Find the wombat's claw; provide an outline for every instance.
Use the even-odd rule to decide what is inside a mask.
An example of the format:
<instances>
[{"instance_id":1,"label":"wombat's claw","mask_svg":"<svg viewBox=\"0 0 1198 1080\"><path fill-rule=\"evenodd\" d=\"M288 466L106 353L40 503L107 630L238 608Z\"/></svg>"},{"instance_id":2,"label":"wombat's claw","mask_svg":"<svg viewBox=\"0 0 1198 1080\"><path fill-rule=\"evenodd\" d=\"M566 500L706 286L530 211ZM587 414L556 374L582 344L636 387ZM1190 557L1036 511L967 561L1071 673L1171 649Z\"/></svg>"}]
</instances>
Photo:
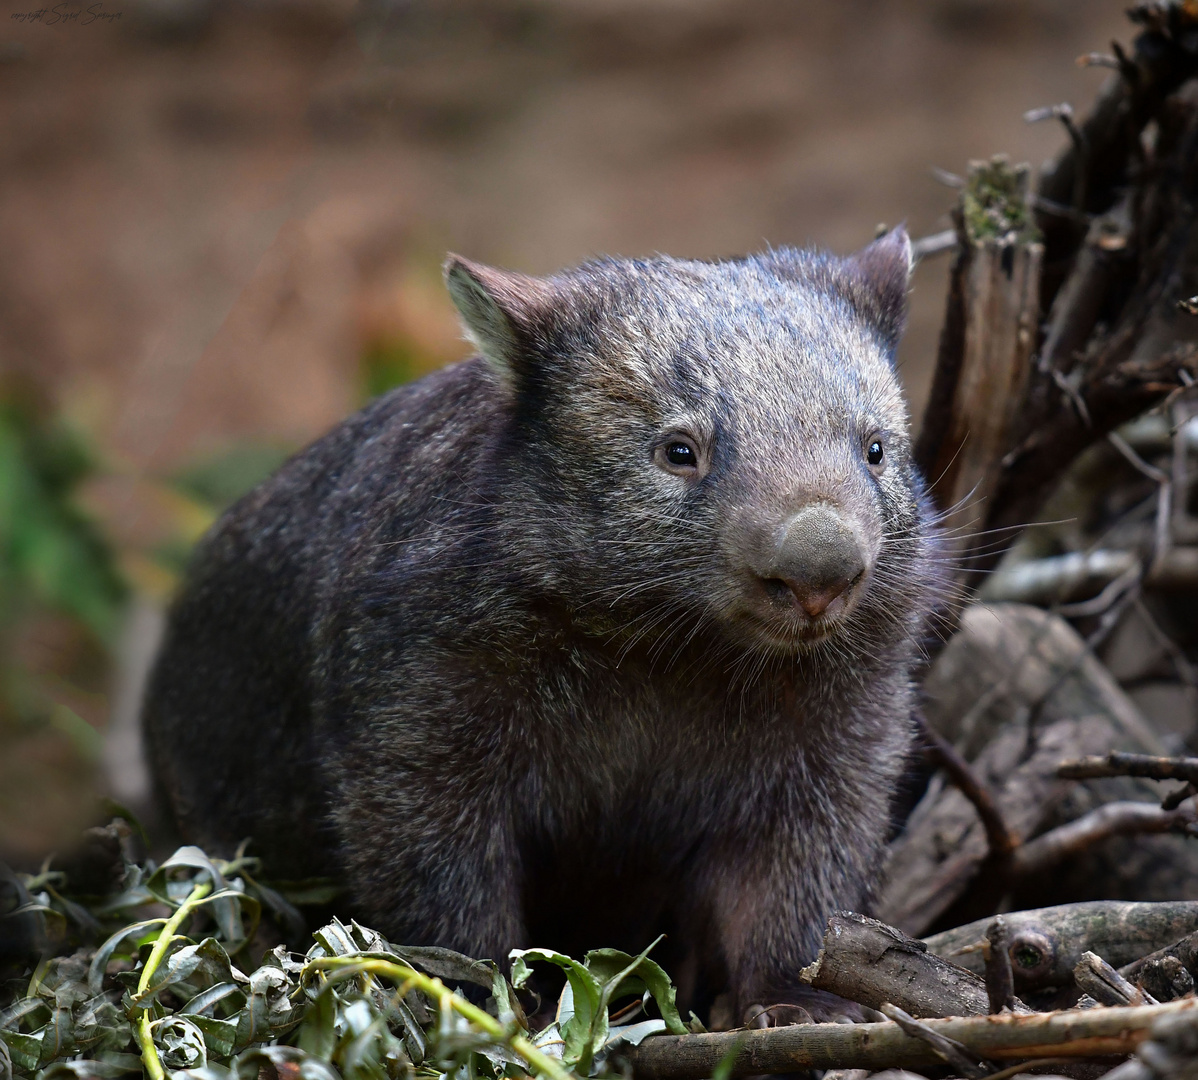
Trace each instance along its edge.
<instances>
[{"instance_id":1,"label":"wombat's claw","mask_svg":"<svg viewBox=\"0 0 1198 1080\"><path fill-rule=\"evenodd\" d=\"M765 1028L815 1023L853 1024L874 1020L880 1015L856 1003L826 992L809 989L794 991L795 1001L776 1003L768 1006L754 1005L745 1010L743 1025L750 1028Z\"/></svg>"},{"instance_id":2,"label":"wombat's claw","mask_svg":"<svg viewBox=\"0 0 1198 1080\"><path fill-rule=\"evenodd\" d=\"M776 1004L768 1007L757 1005L750 1006L745 1012L745 1027L760 1029L817 1022L807 1007L791 1004Z\"/></svg>"}]
</instances>

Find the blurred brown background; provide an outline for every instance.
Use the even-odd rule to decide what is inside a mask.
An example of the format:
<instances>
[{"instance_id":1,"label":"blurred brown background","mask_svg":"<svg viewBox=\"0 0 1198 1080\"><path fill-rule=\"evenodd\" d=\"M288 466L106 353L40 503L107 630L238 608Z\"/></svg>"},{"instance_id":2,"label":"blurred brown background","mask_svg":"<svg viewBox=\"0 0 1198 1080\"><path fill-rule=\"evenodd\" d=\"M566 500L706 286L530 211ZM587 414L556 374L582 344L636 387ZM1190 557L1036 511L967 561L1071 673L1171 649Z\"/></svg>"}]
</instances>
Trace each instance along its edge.
<instances>
[{"instance_id":1,"label":"blurred brown background","mask_svg":"<svg viewBox=\"0 0 1198 1080\"><path fill-rule=\"evenodd\" d=\"M39 9L29 0L5 0L0 55L0 386L38 423L70 432L93 462L62 497L87 510L126 588L110 619L87 623L31 570L21 603L0 620L16 705L0 703L0 856L26 863L69 839L106 793L138 806L146 791L132 741L137 685L187 548L228 500L381 388L464 354L438 272L445 250L538 273L602 252L718 256L785 242L850 250L870 241L878 224L905 221L915 237L944 228L952 194L932 178L933 165L961 173L968 159L1003 151L1037 165L1061 145L1059 127L1024 125L1024 110L1065 100L1084 109L1106 73L1075 67L1075 56L1131 37L1118 0L844 0L305 0L85 0ZM926 390L941 316L944 258L918 268L902 368L917 413ZM5 443L0 437L0 515L4 502Z\"/></svg>"}]
</instances>

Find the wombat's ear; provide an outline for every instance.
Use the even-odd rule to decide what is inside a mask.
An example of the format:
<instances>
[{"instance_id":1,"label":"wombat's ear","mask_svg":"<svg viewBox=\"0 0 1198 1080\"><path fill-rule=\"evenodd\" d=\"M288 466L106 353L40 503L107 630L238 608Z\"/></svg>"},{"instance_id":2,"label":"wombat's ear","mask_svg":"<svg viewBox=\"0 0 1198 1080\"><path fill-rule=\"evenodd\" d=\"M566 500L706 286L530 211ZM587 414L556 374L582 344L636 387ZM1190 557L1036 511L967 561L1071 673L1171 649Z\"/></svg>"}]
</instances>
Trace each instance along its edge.
<instances>
[{"instance_id":1,"label":"wombat's ear","mask_svg":"<svg viewBox=\"0 0 1198 1080\"><path fill-rule=\"evenodd\" d=\"M447 288L460 315L467 335L487 360L509 381L516 381L527 343L552 302L552 288L546 280L475 263L451 254L443 267Z\"/></svg>"},{"instance_id":2,"label":"wombat's ear","mask_svg":"<svg viewBox=\"0 0 1198 1080\"><path fill-rule=\"evenodd\" d=\"M911 243L905 228L900 225L883 235L859 252L841 261L850 299L863 315L875 326L892 349L896 346L905 325L908 285L913 263Z\"/></svg>"}]
</instances>

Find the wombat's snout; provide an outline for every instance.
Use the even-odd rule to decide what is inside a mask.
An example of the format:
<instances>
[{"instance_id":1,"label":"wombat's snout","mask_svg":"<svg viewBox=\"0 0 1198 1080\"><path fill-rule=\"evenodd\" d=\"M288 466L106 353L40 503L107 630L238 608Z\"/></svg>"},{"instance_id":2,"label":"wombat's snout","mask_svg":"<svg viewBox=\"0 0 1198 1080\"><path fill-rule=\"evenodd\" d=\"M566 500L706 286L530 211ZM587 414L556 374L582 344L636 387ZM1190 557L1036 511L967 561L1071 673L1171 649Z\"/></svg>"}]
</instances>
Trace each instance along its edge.
<instances>
[{"instance_id":1,"label":"wombat's snout","mask_svg":"<svg viewBox=\"0 0 1198 1080\"><path fill-rule=\"evenodd\" d=\"M802 508L783 525L774 548L753 567L771 599L792 601L810 620L840 615L847 606L851 587L864 575L867 568L867 558L856 531L837 509L827 503L816 503Z\"/></svg>"}]
</instances>

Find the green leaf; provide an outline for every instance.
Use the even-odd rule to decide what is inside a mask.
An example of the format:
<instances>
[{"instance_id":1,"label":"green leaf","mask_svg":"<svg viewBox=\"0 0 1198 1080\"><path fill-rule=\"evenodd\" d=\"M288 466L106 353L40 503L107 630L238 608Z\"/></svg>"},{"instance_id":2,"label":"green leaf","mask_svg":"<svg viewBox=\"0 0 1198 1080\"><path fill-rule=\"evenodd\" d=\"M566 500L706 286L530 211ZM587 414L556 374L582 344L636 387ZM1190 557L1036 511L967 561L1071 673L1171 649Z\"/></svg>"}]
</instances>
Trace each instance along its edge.
<instances>
[{"instance_id":1,"label":"green leaf","mask_svg":"<svg viewBox=\"0 0 1198 1080\"><path fill-rule=\"evenodd\" d=\"M489 989L493 988L494 974L497 969L493 961L475 959L446 948L432 947L391 946L387 953L380 953L380 957L398 959L449 984L469 983Z\"/></svg>"},{"instance_id":2,"label":"green leaf","mask_svg":"<svg viewBox=\"0 0 1198 1080\"><path fill-rule=\"evenodd\" d=\"M594 950L588 953L583 963L602 985L602 1001L605 1009L613 1000L626 995L641 996L647 990L653 998L669 1031L673 1034L686 1034L687 1030L678 1012L676 1004L676 991L665 971L653 961L648 959L647 954L662 939L658 938L635 958L619 950L607 949Z\"/></svg>"},{"instance_id":3,"label":"green leaf","mask_svg":"<svg viewBox=\"0 0 1198 1080\"><path fill-rule=\"evenodd\" d=\"M638 1046L643 1039L651 1035L659 1034L666 1031L665 1021L657 1017L632 1024L618 1026L610 1029L608 1038L605 1043L603 1049L608 1051L620 1045Z\"/></svg>"},{"instance_id":4,"label":"green leaf","mask_svg":"<svg viewBox=\"0 0 1198 1080\"><path fill-rule=\"evenodd\" d=\"M492 974L490 990L495 1004L496 1017L504 1024L513 1023L526 1032L529 1030L528 1020L512 986L496 964L489 962Z\"/></svg>"},{"instance_id":5,"label":"green leaf","mask_svg":"<svg viewBox=\"0 0 1198 1080\"><path fill-rule=\"evenodd\" d=\"M175 1070L170 1073L170 1080L238 1080L237 1073L230 1068L225 1068L210 1062L201 1068L179 1070Z\"/></svg>"},{"instance_id":6,"label":"green leaf","mask_svg":"<svg viewBox=\"0 0 1198 1080\"><path fill-rule=\"evenodd\" d=\"M109 937L97 951L89 967L88 976L88 987L94 995L100 992L108 963L116 950L123 941L142 934L151 928L164 926L168 920L164 918L155 918L125 926Z\"/></svg>"},{"instance_id":7,"label":"green leaf","mask_svg":"<svg viewBox=\"0 0 1198 1080\"><path fill-rule=\"evenodd\" d=\"M99 1059L77 1059L54 1063L38 1073L36 1080L106 1080L110 1080L141 1071L141 1059L133 1055L114 1055L117 1060Z\"/></svg>"},{"instance_id":8,"label":"green leaf","mask_svg":"<svg viewBox=\"0 0 1198 1080\"><path fill-rule=\"evenodd\" d=\"M159 1050L163 1065L170 1069L180 1069L201 1068L207 1064L207 1045L203 1033L195 1022L196 1018L175 1015L166 1017L151 1024L151 1032L155 1045Z\"/></svg>"},{"instance_id":9,"label":"green leaf","mask_svg":"<svg viewBox=\"0 0 1198 1080\"><path fill-rule=\"evenodd\" d=\"M331 1061L337 1045L336 1018L336 1000L334 984L327 984L310 1005L301 1026L297 1044L305 1052L325 1062Z\"/></svg>"},{"instance_id":10,"label":"green leaf","mask_svg":"<svg viewBox=\"0 0 1198 1080\"><path fill-rule=\"evenodd\" d=\"M128 1045L132 1038L132 1030L123 1012L105 995L95 997L78 1010L75 1019L75 1039L79 1050L120 1049Z\"/></svg>"},{"instance_id":11,"label":"green leaf","mask_svg":"<svg viewBox=\"0 0 1198 1080\"><path fill-rule=\"evenodd\" d=\"M155 970L144 990L131 996L131 1005L144 1006L166 988L197 979L210 984L234 981L235 975L229 957L219 942L214 938L206 938L198 944L185 946L168 953L167 959Z\"/></svg>"},{"instance_id":12,"label":"green leaf","mask_svg":"<svg viewBox=\"0 0 1198 1080\"><path fill-rule=\"evenodd\" d=\"M219 869L203 850L195 846L186 845L179 848L151 875L146 884L152 893L162 902L175 906L191 892L195 882L195 874L179 880L173 879L169 871L180 867L199 870L207 874L214 894L228 887Z\"/></svg>"},{"instance_id":13,"label":"green leaf","mask_svg":"<svg viewBox=\"0 0 1198 1080\"><path fill-rule=\"evenodd\" d=\"M350 1003L343 1012L343 1022L351 1036L338 1047L336 1060L343 1076L350 1080L387 1080L389 1071L383 1062L402 1067L404 1057L400 1045L387 1028L384 1017L378 1015L367 1000L359 999Z\"/></svg>"},{"instance_id":14,"label":"green leaf","mask_svg":"<svg viewBox=\"0 0 1198 1080\"><path fill-rule=\"evenodd\" d=\"M235 1048L239 1026L235 1020L227 1020L194 1014L190 1014L185 1017L202 1032L209 1055L221 1058L227 1058L231 1056Z\"/></svg>"},{"instance_id":15,"label":"green leaf","mask_svg":"<svg viewBox=\"0 0 1198 1080\"><path fill-rule=\"evenodd\" d=\"M41 1052L38 1065L45 1065L75 1050L74 1023L70 1008L55 1008L49 1021L41 1030Z\"/></svg>"},{"instance_id":16,"label":"green leaf","mask_svg":"<svg viewBox=\"0 0 1198 1080\"><path fill-rule=\"evenodd\" d=\"M40 1009L46 1008L44 1003L39 997L26 997L19 1000L0 1013L0 1029L11 1028L16 1028L24 1017Z\"/></svg>"},{"instance_id":17,"label":"green leaf","mask_svg":"<svg viewBox=\"0 0 1198 1080\"><path fill-rule=\"evenodd\" d=\"M178 1010L181 1014L190 1014L199 1015L216 1004L234 994L244 993L244 989L234 982L221 982L197 994Z\"/></svg>"},{"instance_id":18,"label":"green leaf","mask_svg":"<svg viewBox=\"0 0 1198 1080\"><path fill-rule=\"evenodd\" d=\"M180 868L197 870L207 875L212 884L213 892L201 901L201 906L209 907L224 940L238 946L253 936L260 916L261 905L256 899L231 887L214 861L200 847L184 846L176 850L151 876L146 883L147 889L159 900L175 907L190 893L196 882L195 874L176 879L172 873Z\"/></svg>"},{"instance_id":19,"label":"green leaf","mask_svg":"<svg viewBox=\"0 0 1198 1080\"><path fill-rule=\"evenodd\" d=\"M358 951L358 945L348 928L338 919L334 918L331 922L317 930L313 935L318 945L324 952L325 956L344 956ZM309 956L314 955L314 950L309 950Z\"/></svg>"},{"instance_id":20,"label":"green leaf","mask_svg":"<svg viewBox=\"0 0 1198 1080\"><path fill-rule=\"evenodd\" d=\"M41 1032L31 1035L8 1030L0 1030L0 1040L3 1040L11 1054L11 1061L17 1068L30 1072L38 1068L41 1055Z\"/></svg>"},{"instance_id":21,"label":"green leaf","mask_svg":"<svg viewBox=\"0 0 1198 1080\"><path fill-rule=\"evenodd\" d=\"M292 981L281 969L270 966L260 968L251 974L246 1003L237 1015L238 1029L237 1046L242 1049L254 1042L284 1033L301 1020L305 1012L305 1006L292 1006L289 996L293 988Z\"/></svg>"},{"instance_id":22,"label":"green leaf","mask_svg":"<svg viewBox=\"0 0 1198 1080\"><path fill-rule=\"evenodd\" d=\"M403 1032L403 1040L410 1060L417 1065L424 1063L428 1050L428 1039L423 1028L405 1000L395 1000L393 1008Z\"/></svg>"},{"instance_id":23,"label":"green leaf","mask_svg":"<svg viewBox=\"0 0 1198 1080\"><path fill-rule=\"evenodd\" d=\"M525 958L551 963L563 969L566 973L568 990L571 998L569 1018L561 1017L560 1024L564 1042L562 1060L567 1067L577 1066L578 1072L587 1073L595 1050L602 1045L607 1033L607 1013L601 1002L601 987L594 975L582 964L563 954L543 949L514 950L509 954L512 959L513 985L518 988L524 986L530 974ZM563 1002L567 999L563 990Z\"/></svg>"}]
</instances>

